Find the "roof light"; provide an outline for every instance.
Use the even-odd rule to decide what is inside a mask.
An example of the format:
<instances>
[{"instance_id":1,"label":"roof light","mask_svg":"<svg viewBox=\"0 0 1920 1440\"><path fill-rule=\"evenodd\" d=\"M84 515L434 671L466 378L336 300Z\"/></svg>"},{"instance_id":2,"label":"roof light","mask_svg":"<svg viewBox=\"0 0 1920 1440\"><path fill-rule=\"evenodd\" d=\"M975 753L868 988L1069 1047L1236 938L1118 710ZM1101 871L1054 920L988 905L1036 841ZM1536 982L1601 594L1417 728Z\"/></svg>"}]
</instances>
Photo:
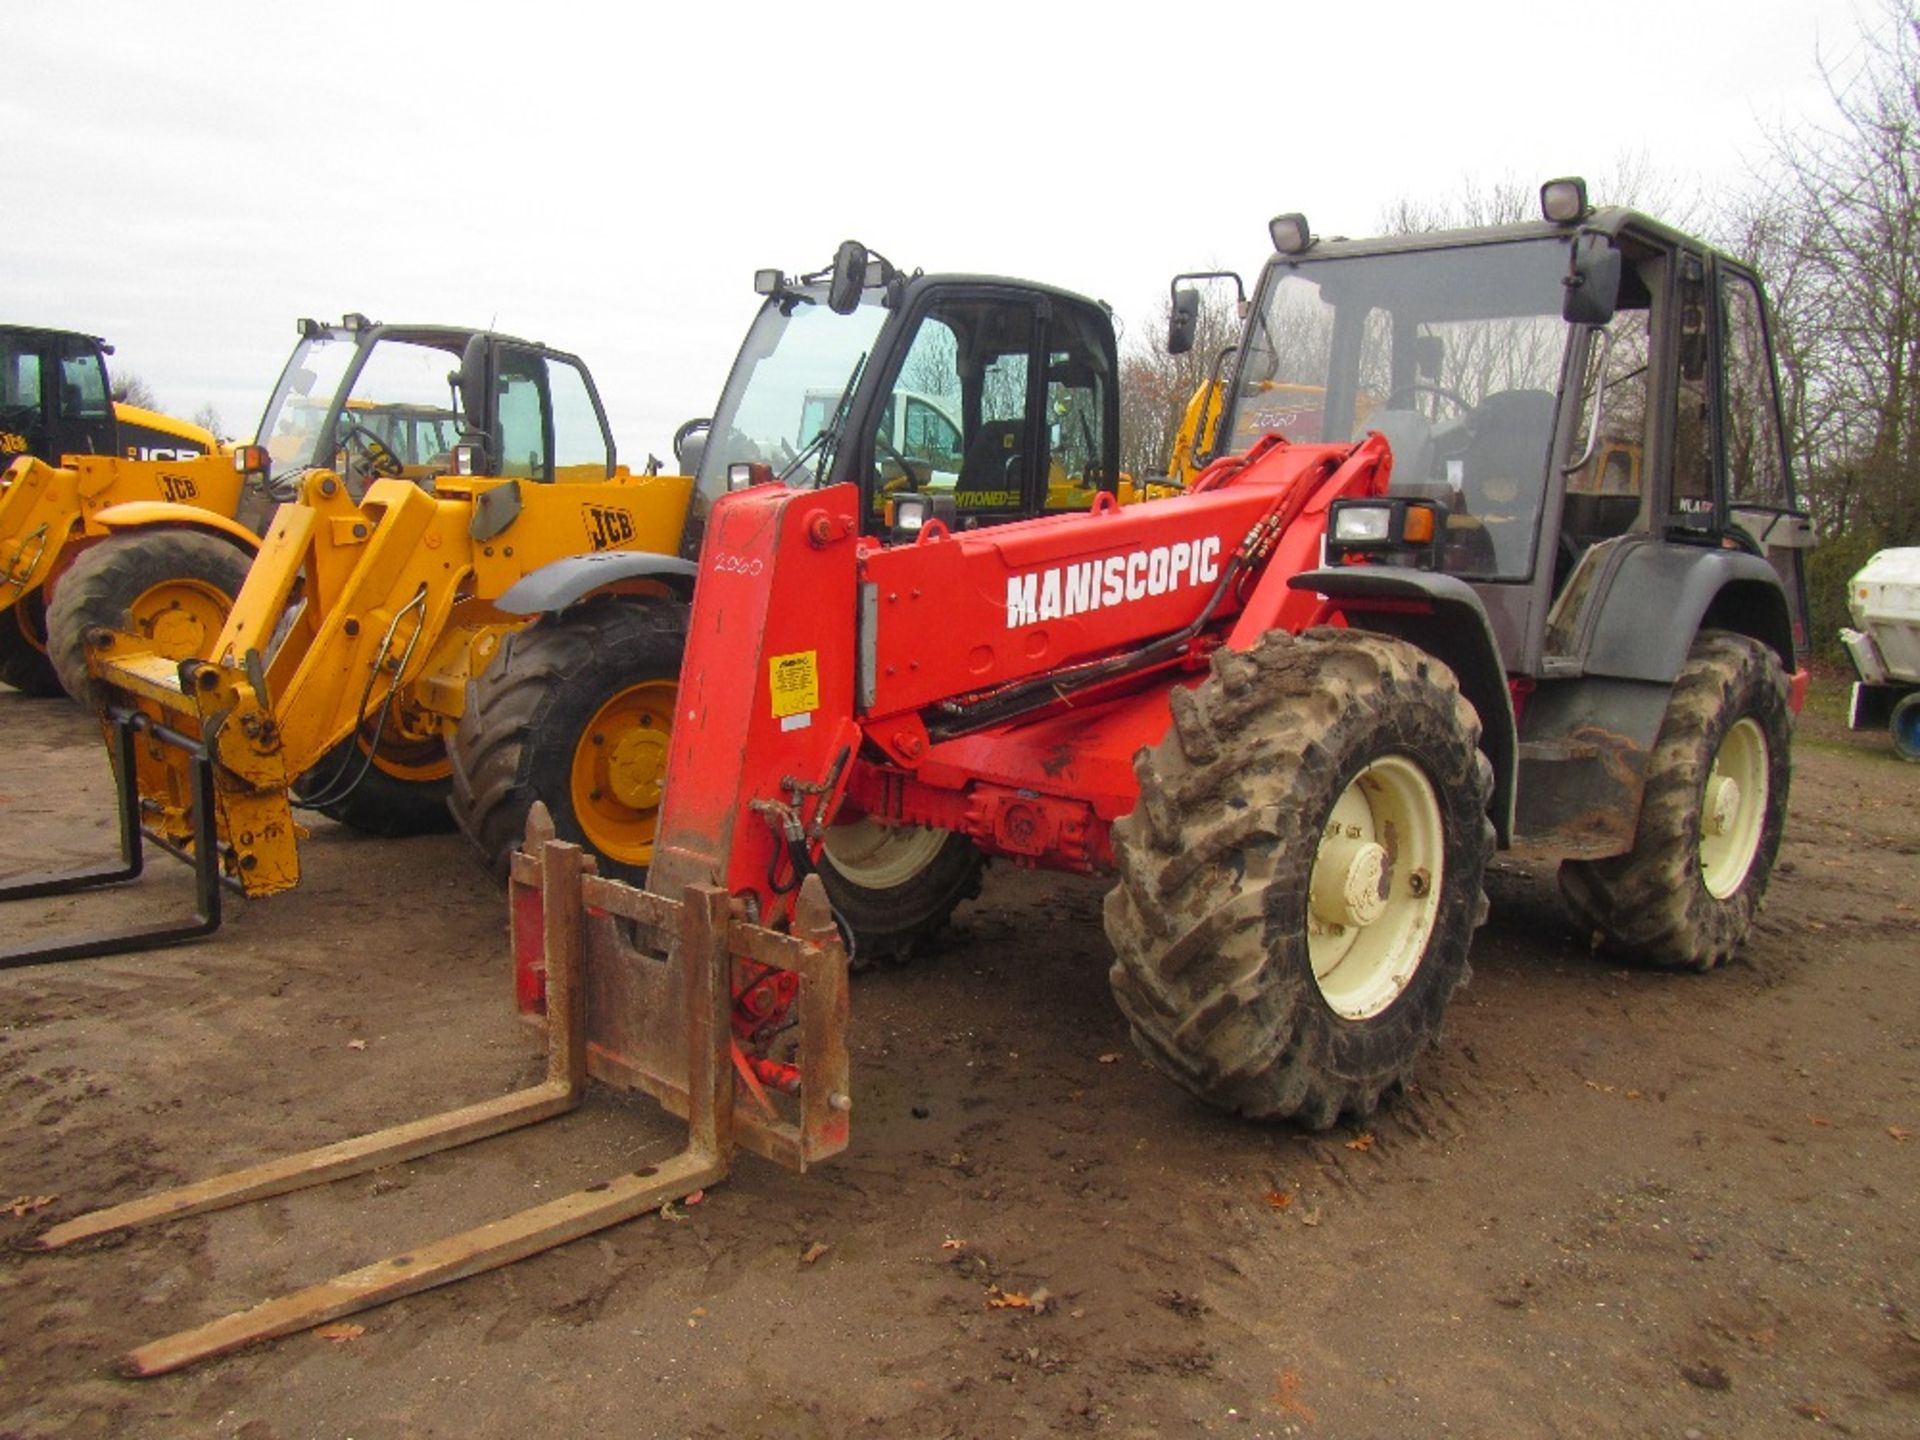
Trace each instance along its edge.
<instances>
[{"instance_id":1,"label":"roof light","mask_svg":"<svg viewBox=\"0 0 1920 1440\"><path fill-rule=\"evenodd\" d=\"M1540 186L1541 211L1548 221L1560 224L1571 224L1585 217L1589 208L1585 181L1578 177L1565 177L1551 180Z\"/></svg>"},{"instance_id":2,"label":"roof light","mask_svg":"<svg viewBox=\"0 0 1920 1440\"><path fill-rule=\"evenodd\" d=\"M1312 236L1306 217L1297 211L1274 217L1269 224L1269 234L1276 252L1289 255L1301 253L1312 245Z\"/></svg>"},{"instance_id":3,"label":"roof light","mask_svg":"<svg viewBox=\"0 0 1920 1440\"><path fill-rule=\"evenodd\" d=\"M783 272L777 268L757 269L754 276L754 288L756 293L765 296L778 294L783 286L784 279Z\"/></svg>"}]
</instances>

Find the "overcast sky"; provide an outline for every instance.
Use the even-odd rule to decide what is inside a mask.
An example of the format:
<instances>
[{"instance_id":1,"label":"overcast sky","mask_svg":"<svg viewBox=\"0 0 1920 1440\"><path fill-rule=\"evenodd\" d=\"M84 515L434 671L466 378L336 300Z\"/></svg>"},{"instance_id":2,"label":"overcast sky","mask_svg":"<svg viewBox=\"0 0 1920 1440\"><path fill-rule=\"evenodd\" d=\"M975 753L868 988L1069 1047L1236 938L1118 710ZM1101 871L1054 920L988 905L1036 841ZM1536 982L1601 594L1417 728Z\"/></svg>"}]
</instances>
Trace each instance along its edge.
<instances>
[{"instance_id":1,"label":"overcast sky","mask_svg":"<svg viewBox=\"0 0 1920 1440\"><path fill-rule=\"evenodd\" d=\"M850 236L909 269L987 271L1047 281L1106 299L1139 332L1175 271L1219 265L1256 270L1272 213L1303 210L1320 233L1370 234L1394 198L1442 199L1471 181L1607 175L1638 154L1689 196L1736 188L1765 157L1764 131L1826 113L1815 50L1833 65L1858 51L1855 0L1644 0L1131 6L982 0L946 5L431 3L331 0L315 5L14 0L7 7L7 79L0 87L1 319L99 332L174 414L214 404L229 431L249 438L303 315L490 325L584 355L606 400L623 460L663 454L678 422L710 411L755 304L754 268L817 269Z\"/></svg>"}]
</instances>

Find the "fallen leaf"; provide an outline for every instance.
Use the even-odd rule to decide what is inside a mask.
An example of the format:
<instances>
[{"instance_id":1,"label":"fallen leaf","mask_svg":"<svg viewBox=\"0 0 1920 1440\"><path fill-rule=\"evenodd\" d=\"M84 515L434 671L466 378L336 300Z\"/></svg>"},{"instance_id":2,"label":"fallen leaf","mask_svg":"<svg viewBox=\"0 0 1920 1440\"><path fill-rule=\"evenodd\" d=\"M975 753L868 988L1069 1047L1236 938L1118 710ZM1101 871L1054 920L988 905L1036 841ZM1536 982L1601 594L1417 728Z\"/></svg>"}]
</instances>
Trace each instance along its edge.
<instances>
[{"instance_id":1,"label":"fallen leaf","mask_svg":"<svg viewBox=\"0 0 1920 1440\"><path fill-rule=\"evenodd\" d=\"M1832 1124L1831 1120L1820 1116L1809 1116L1808 1119L1810 1124L1816 1127L1823 1128L1831 1128Z\"/></svg>"},{"instance_id":2,"label":"fallen leaf","mask_svg":"<svg viewBox=\"0 0 1920 1440\"><path fill-rule=\"evenodd\" d=\"M682 1203L688 1206L699 1205L704 1199L704 1189L696 1189L685 1196Z\"/></svg>"},{"instance_id":3,"label":"fallen leaf","mask_svg":"<svg viewBox=\"0 0 1920 1440\"><path fill-rule=\"evenodd\" d=\"M1310 1425L1315 1419L1314 1411L1300 1398L1301 1381L1297 1372L1290 1369L1279 1374L1273 1402L1280 1410L1294 1415Z\"/></svg>"},{"instance_id":4,"label":"fallen leaf","mask_svg":"<svg viewBox=\"0 0 1920 1440\"><path fill-rule=\"evenodd\" d=\"M1823 931L1828 928L1825 923L1817 921L1809 921L1808 924L1811 929L1818 931Z\"/></svg>"},{"instance_id":5,"label":"fallen leaf","mask_svg":"<svg viewBox=\"0 0 1920 1440\"><path fill-rule=\"evenodd\" d=\"M805 1265L812 1265L831 1250L831 1245L824 1242L814 1242L800 1255L800 1262Z\"/></svg>"},{"instance_id":6,"label":"fallen leaf","mask_svg":"<svg viewBox=\"0 0 1920 1440\"><path fill-rule=\"evenodd\" d=\"M948 1236L943 1241L941 1247L944 1250L958 1251L966 1248L967 1242L959 1238Z\"/></svg>"},{"instance_id":7,"label":"fallen leaf","mask_svg":"<svg viewBox=\"0 0 1920 1440\"><path fill-rule=\"evenodd\" d=\"M347 1046L350 1050L363 1051L367 1050L367 1041L364 1039L356 1038L348 1041Z\"/></svg>"},{"instance_id":8,"label":"fallen leaf","mask_svg":"<svg viewBox=\"0 0 1920 1440\"><path fill-rule=\"evenodd\" d=\"M1795 1404L1791 1407L1795 1413L1807 1419L1822 1422L1828 1418L1828 1412L1822 1407L1809 1401L1803 1401Z\"/></svg>"},{"instance_id":9,"label":"fallen leaf","mask_svg":"<svg viewBox=\"0 0 1920 1440\"><path fill-rule=\"evenodd\" d=\"M1645 1098L1643 1092L1637 1089L1630 1089L1625 1092L1625 1098L1636 1100Z\"/></svg>"},{"instance_id":10,"label":"fallen leaf","mask_svg":"<svg viewBox=\"0 0 1920 1440\"><path fill-rule=\"evenodd\" d=\"M1322 1223L1322 1211L1318 1206L1312 1209L1302 1212L1299 1217L1301 1223L1306 1226L1316 1227Z\"/></svg>"},{"instance_id":11,"label":"fallen leaf","mask_svg":"<svg viewBox=\"0 0 1920 1440\"><path fill-rule=\"evenodd\" d=\"M669 1200L663 1203L659 1208L658 1215L663 1220L673 1222L684 1222L688 1217Z\"/></svg>"},{"instance_id":12,"label":"fallen leaf","mask_svg":"<svg viewBox=\"0 0 1920 1440\"><path fill-rule=\"evenodd\" d=\"M1293 1204L1296 1197L1295 1192L1275 1190L1267 1193L1265 1197L1267 1204L1277 1210L1285 1210Z\"/></svg>"},{"instance_id":13,"label":"fallen leaf","mask_svg":"<svg viewBox=\"0 0 1920 1440\"><path fill-rule=\"evenodd\" d=\"M1612 1093L1615 1087L1611 1085L1589 1080L1582 1081L1586 1087L1600 1093Z\"/></svg>"},{"instance_id":14,"label":"fallen leaf","mask_svg":"<svg viewBox=\"0 0 1920 1440\"><path fill-rule=\"evenodd\" d=\"M365 1326L349 1322L334 1322L317 1327L312 1333L318 1338L335 1343L347 1343L365 1334Z\"/></svg>"},{"instance_id":15,"label":"fallen leaf","mask_svg":"<svg viewBox=\"0 0 1920 1440\"><path fill-rule=\"evenodd\" d=\"M1040 1287L1033 1291L1029 1297L1031 1309L1036 1315L1044 1313L1052 1303L1052 1298L1049 1290L1044 1287Z\"/></svg>"},{"instance_id":16,"label":"fallen leaf","mask_svg":"<svg viewBox=\"0 0 1920 1440\"><path fill-rule=\"evenodd\" d=\"M57 1199L57 1195L22 1195L13 1199L7 1207L15 1218L22 1218L44 1208L51 1204Z\"/></svg>"},{"instance_id":17,"label":"fallen leaf","mask_svg":"<svg viewBox=\"0 0 1920 1440\"><path fill-rule=\"evenodd\" d=\"M990 1309L1032 1309L1032 1303L1030 1297L1022 1293L1002 1290L997 1286L990 1286L987 1292L987 1304Z\"/></svg>"},{"instance_id":18,"label":"fallen leaf","mask_svg":"<svg viewBox=\"0 0 1920 1440\"><path fill-rule=\"evenodd\" d=\"M1119 1052L1108 1052L1101 1054L1098 1058L1098 1063L1105 1065L1117 1064L1122 1057Z\"/></svg>"},{"instance_id":19,"label":"fallen leaf","mask_svg":"<svg viewBox=\"0 0 1920 1440\"><path fill-rule=\"evenodd\" d=\"M1373 1133L1364 1133L1345 1142L1345 1147L1351 1150L1364 1153L1370 1151L1376 1141Z\"/></svg>"}]
</instances>

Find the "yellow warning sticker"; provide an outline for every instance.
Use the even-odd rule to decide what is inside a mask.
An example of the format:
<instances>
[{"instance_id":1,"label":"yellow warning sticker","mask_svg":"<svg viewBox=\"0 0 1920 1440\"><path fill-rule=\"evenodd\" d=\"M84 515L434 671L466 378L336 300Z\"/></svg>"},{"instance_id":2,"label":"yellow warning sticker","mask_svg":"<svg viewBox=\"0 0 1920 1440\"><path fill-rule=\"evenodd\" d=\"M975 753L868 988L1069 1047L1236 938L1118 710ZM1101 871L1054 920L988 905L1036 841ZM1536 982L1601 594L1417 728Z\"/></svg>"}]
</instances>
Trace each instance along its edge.
<instances>
[{"instance_id":1,"label":"yellow warning sticker","mask_svg":"<svg viewBox=\"0 0 1920 1440\"><path fill-rule=\"evenodd\" d=\"M810 650L770 657L769 663L773 718L780 719L817 710L820 704L817 668L817 651Z\"/></svg>"}]
</instances>

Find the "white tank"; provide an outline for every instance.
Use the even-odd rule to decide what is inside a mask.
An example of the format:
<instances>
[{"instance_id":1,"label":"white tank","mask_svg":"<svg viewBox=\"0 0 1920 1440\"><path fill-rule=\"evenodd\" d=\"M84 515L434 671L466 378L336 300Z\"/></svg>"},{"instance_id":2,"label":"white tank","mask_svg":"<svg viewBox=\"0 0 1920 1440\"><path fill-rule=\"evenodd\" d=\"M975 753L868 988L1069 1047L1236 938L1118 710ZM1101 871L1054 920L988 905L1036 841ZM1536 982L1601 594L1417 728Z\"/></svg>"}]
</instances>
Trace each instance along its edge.
<instances>
[{"instance_id":1,"label":"white tank","mask_svg":"<svg viewBox=\"0 0 1920 1440\"><path fill-rule=\"evenodd\" d=\"M1857 629L1871 640L1871 658L1860 653L1867 647L1857 646L1849 632L1842 631L1864 680L1920 683L1920 546L1878 551L1849 583L1849 607ZM1859 661L1877 659L1886 674L1882 676L1869 675Z\"/></svg>"}]
</instances>

